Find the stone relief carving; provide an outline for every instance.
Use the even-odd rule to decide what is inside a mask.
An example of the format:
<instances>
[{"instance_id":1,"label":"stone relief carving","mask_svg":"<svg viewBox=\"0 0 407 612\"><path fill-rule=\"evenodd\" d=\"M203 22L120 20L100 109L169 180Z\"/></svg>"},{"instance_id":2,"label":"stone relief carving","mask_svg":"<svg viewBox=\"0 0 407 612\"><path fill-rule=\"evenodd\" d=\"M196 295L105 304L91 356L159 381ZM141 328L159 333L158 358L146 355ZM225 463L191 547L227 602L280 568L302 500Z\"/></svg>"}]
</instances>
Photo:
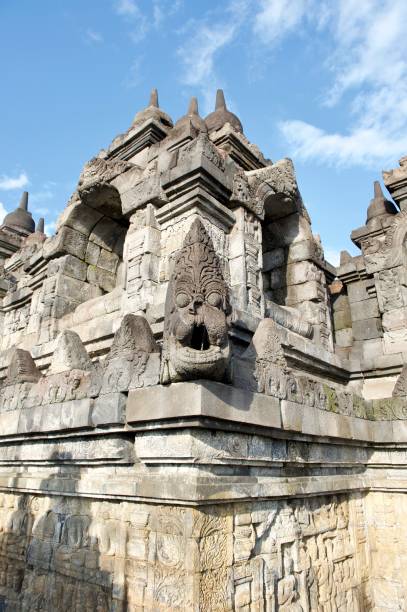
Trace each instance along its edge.
<instances>
[{"instance_id":1,"label":"stone relief carving","mask_svg":"<svg viewBox=\"0 0 407 612\"><path fill-rule=\"evenodd\" d=\"M293 164L291 160L287 158L265 167L258 170L249 171L245 173L248 179L251 199L251 203L250 207L255 213L261 217L264 215L264 202L267 197L272 194L278 194L289 199L290 201L299 202L300 197Z\"/></svg>"},{"instance_id":2,"label":"stone relief carving","mask_svg":"<svg viewBox=\"0 0 407 612\"><path fill-rule=\"evenodd\" d=\"M355 537L349 519L351 507L356 504L342 496L329 498L257 503L250 505L237 506L234 515L234 604L236 610L241 606L264 606L264 609L309 612L316 610L343 610L349 612L361 609L361 586L356 569L358 561L354 543Z\"/></svg>"},{"instance_id":3,"label":"stone relief carving","mask_svg":"<svg viewBox=\"0 0 407 612\"><path fill-rule=\"evenodd\" d=\"M90 160L84 167L80 176L78 183L78 190L81 194L99 184L107 183L126 170L136 167L132 164L122 160L107 160L96 157Z\"/></svg>"},{"instance_id":4,"label":"stone relief carving","mask_svg":"<svg viewBox=\"0 0 407 612\"><path fill-rule=\"evenodd\" d=\"M407 397L407 366L405 365L402 370L396 382L393 392L393 397Z\"/></svg>"},{"instance_id":5,"label":"stone relief carving","mask_svg":"<svg viewBox=\"0 0 407 612\"><path fill-rule=\"evenodd\" d=\"M272 319L264 319L260 323L246 352L239 358L235 358L233 362L233 376L234 384L283 400L288 400L312 408L312 407L338 414L371 420L403 420L407 418L407 406L403 394L403 376L400 374L400 382L396 384L395 390L392 398L369 400L349 391L345 387L326 383L295 372L290 366L285 355L284 347L286 346L285 330Z\"/></svg>"},{"instance_id":6,"label":"stone relief carving","mask_svg":"<svg viewBox=\"0 0 407 612\"><path fill-rule=\"evenodd\" d=\"M154 339L150 326L144 317L131 314L126 314L123 319L119 329L116 333L110 350L103 364L103 372L100 391L101 395L116 392L123 392L133 388L158 384L160 367L160 350Z\"/></svg>"},{"instance_id":7,"label":"stone relief carving","mask_svg":"<svg viewBox=\"0 0 407 612\"><path fill-rule=\"evenodd\" d=\"M405 264L405 242L407 231L407 210L402 210L396 214L391 224L386 230L384 237L369 237L363 240L361 244L363 251L368 272L376 272L382 270L389 270L394 267Z\"/></svg>"},{"instance_id":8,"label":"stone relief carving","mask_svg":"<svg viewBox=\"0 0 407 612\"><path fill-rule=\"evenodd\" d=\"M394 219L386 233L384 244L381 250L386 250L390 249L394 246L400 246L404 239L407 229L407 211L402 209L394 218Z\"/></svg>"},{"instance_id":9,"label":"stone relief carving","mask_svg":"<svg viewBox=\"0 0 407 612\"><path fill-rule=\"evenodd\" d=\"M282 307L271 301L267 302L266 312L267 316L283 327L291 330L307 338L312 338L313 334L313 328L311 324L299 318L294 309L290 309Z\"/></svg>"},{"instance_id":10,"label":"stone relief carving","mask_svg":"<svg viewBox=\"0 0 407 612\"><path fill-rule=\"evenodd\" d=\"M58 336L54 353L52 359L48 374L56 374L74 369L83 370L90 370L92 365L91 361L83 344L79 336L76 332L69 330L65 330Z\"/></svg>"},{"instance_id":11,"label":"stone relief carving","mask_svg":"<svg viewBox=\"0 0 407 612\"><path fill-rule=\"evenodd\" d=\"M250 206L250 195L249 184L248 179L243 170L235 172L233 179L233 189L231 197L231 201L241 205Z\"/></svg>"},{"instance_id":12,"label":"stone relief carving","mask_svg":"<svg viewBox=\"0 0 407 612\"><path fill-rule=\"evenodd\" d=\"M197 138L181 148L178 152L177 161L177 165L185 164L189 167L191 158L199 153L205 157L221 171L225 172L225 160L220 151L211 141L205 133L200 133Z\"/></svg>"},{"instance_id":13,"label":"stone relief carving","mask_svg":"<svg viewBox=\"0 0 407 612\"><path fill-rule=\"evenodd\" d=\"M228 323L230 312L228 289L223 277L219 260L213 248L212 242L200 220L195 219L184 241L184 245L175 258L173 271L167 291L164 336L162 382L200 378L212 378L220 380L224 377L229 358Z\"/></svg>"},{"instance_id":14,"label":"stone relief carving","mask_svg":"<svg viewBox=\"0 0 407 612\"><path fill-rule=\"evenodd\" d=\"M13 350L11 360L7 372L6 385L11 385L19 383L36 383L41 378L41 374L36 365L31 355L28 351L17 348Z\"/></svg>"},{"instance_id":15,"label":"stone relief carving","mask_svg":"<svg viewBox=\"0 0 407 612\"><path fill-rule=\"evenodd\" d=\"M382 270L376 274L376 283L378 300L381 311L384 312L403 307L404 305L399 276L399 270L395 268L387 270Z\"/></svg>"},{"instance_id":16,"label":"stone relief carving","mask_svg":"<svg viewBox=\"0 0 407 612\"><path fill-rule=\"evenodd\" d=\"M246 285L248 297L248 307L254 316L261 316L262 312L262 285L261 262L260 258L262 241L262 235L260 222L253 213L245 210L244 221L245 254L246 272Z\"/></svg>"},{"instance_id":17,"label":"stone relief carving","mask_svg":"<svg viewBox=\"0 0 407 612\"><path fill-rule=\"evenodd\" d=\"M114 338L110 352L104 360L92 363L81 340L75 332L67 330L59 335L49 371L46 376L41 376L28 352L17 349L9 368L12 373L6 380L6 384L0 391L0 413L20 409L27 409L42 405L57 404L126 392L134 388L158 384L160 373L160 352L147 321L144 317L129 314L124 317L121 325Z\"/></svg>"},{"instance_id":18,"label":"stone relief carving","mask_svg":"<svg viewBox=\"0 0 407 612\"><path fill-rule=\"evenodd\" d=\"M166 431L153 445L146 434L144 444L153 446L144 464L138 455L143 435L124 419L128 391L139 387L199 378L227 381L231 354L247 371L247 388L285 401L254 397L254 405L302 412L314 408L341 415L379 421L407 419L406 367L401 371L391 398L366 401L332 379L297 373L298 362L304 363L304 372L327 372L311 360L326 356L327 367L342 363L332 353L330 311L326 284L336 272L325 261L321 242L306 225L294 229L289 220L274 244L261 223L267 201L267 221L291 215L311 223L301 200L290 159L245 173L232 156L201 135L192 141L158 141L139 156L146 170L124 161L90 160L53 240L32 234L3 266L1 330L3 350L15 346L31 347L42 374L27 351L15 350L0 392L0 411L3 441L0 445L0 486L39 490L38 496L0 493L0 602L16 610L108 611L113 610L240 610L347 612L374 608L368 601L369 556L363 493L293 500L267 499L271 487L280 496L277 474L285 479L286 495L315 495L343 484L346 477L381 462L399 467L406 461L403 449L379 450L317 437L312 442L261 435L253 436L196 428L193 435L178 431L171 445ZM361 230L362 257L344 257L343 291L354 283L352 298L373 298L373 273L383 317L384 340L355 341L366 353L388 343L395 352L407 335L400 309L407 305L405 260L406 213L401 213L389 228L387 218L367 239ZM199 479L198 495L219 485L222 495L245 494L245 490L260 491L264 502L231 503L216 499L217 507L177 507L173 485L192 475ZM397 608L399 601L387 596L395 582L386 553L377 563L376 584L386 574L377 605ZM172 489L164 507L125 501L145 493L145 481L154 495L154 482L167 488L167 476ZM244 352L264 309L264 289L292 308L269 303L266 313L272 321L260 324L249 350ZM202 220L192 224L194 188L202 199ZM233 399L245 393L219 385L205 385ZM231 331L228 285L233 288L237 315ZM403 426L367 427L361 424L360 431L402 431ZM163 361L155 337L161 340L167 282ZM379 514L387 526L389 497L383 499ZM145 312L148 319L127 313L108 348L123 313ZM235 373L235 386L246 382L241 370ZM348 423L326 415L317 422ZM73 331L59 331L76 325L88 348ZM243 167L267 164L260 156ZM290 332L301 335L298 343L289 344ZM238 147L254 148L239 135ZM221 211L229 198L234 212ZM9 354L2 353L3 376ZM58 497L60 490L69 491L70 499ZM110 501L95 501L94 495L110 497ZM376 541L386 546L378 528ZM156 398L169 391L155 388ZM365 305L353 307L360 317ZM262 259L269 259L263 278ZM364 474L349 486L359 486ZM396 532L394 543L403 546Z\"/></svg>"}]
</instances>

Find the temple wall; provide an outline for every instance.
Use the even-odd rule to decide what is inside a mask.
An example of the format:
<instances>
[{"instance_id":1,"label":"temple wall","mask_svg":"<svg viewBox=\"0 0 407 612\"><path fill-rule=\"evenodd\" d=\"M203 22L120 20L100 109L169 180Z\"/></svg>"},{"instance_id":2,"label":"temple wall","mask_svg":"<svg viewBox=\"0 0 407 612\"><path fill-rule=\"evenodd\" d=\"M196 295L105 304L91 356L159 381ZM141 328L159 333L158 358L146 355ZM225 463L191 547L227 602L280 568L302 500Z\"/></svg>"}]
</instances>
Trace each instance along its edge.
<instances>
[{"instance_id":1,"label":"temple wall","mask_svg":"<svg viewBox=\"0 0 407 612\"><path fill-rule=\"evenodd\" d=\"M390 504L400 505L396 515L400 517L405 506L405 496L396 494L385 498L379 493L349 494L192 507L59 496L2 493L0 497L0 602L7 602L7 610L57 610L61 611L160 610L176 611L199 610L239 611L250 610L330 611L397 610L405 599L406 581L403 568L405 542Z\"/></svg>"},{"instance_id":2,"label":"temple wall","mask_svg":"<svg viewBox=\"0 0 407 612\"><path fill-rule=\"evenodd\" d=\"M407 529L406 525L407 507L407 494L395 491L391 492L385 490L368 493L365 500L366 516L366 523L370 547L370 574L372 598L375 612L383 612L389 610L403 610L407 599L406 545L407 541Z\"/></svg>"},{"instance_id":3,"label":"temple wall","mask_svg":"<svg viewBox=\"0 0 407 612\"><path fill-rule=\"evenodd\" d=\"M319 236L313 234L291 160L269 161L245 138L240 120L227 109L221 91L215 112L202 120L194 98L186 115L175 123L159 107L155 91L147 108L136 115L130 128L84 166L75 191L60 218L55 236L47 238L28 212L28 193L0 229L0 380L0 612L191 612L386 612L406 609L407 423L407 368L406 161L386 179L403 206L400 214L376 184L365 225L351 234L362 254L353 257L344 251L338 269L326 262Z\"/></svg>"}]
</instances>

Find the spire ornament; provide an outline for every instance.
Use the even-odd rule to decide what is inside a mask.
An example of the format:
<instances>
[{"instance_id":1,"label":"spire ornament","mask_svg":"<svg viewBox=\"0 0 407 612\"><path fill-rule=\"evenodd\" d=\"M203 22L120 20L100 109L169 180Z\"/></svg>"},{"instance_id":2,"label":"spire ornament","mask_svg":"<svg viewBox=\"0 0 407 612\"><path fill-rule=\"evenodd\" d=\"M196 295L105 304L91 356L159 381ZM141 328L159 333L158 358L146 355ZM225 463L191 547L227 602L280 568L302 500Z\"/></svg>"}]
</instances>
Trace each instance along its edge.
<instances>
[{"instance_id":1,"label":"spire ornament","mask_svg":"<svg viewBox=\"0 0 407 612\"><path fill-rule=\"evenodd\" d=\"M397 210L394 204L390 201L385 198L379 181L374 181L374 196L370 203L367 211L367 215L366 224L370 223L374 219L397 214Z\"/></svg>"},{"instance_id":2,"label":"spire ornament","mask_svg":"<svg viewBox=\"0 0 407 612\"><path fill-rule=\"evenodd\" d=\"M208 130L205 121L200 117L198 107L198 101L196 97L192 97L189 103L187 114L181 117L176 123L174 127L180 129L188 126L191 124L197 131L206 133Z\"/></svg>"},{"instance_id":3,"label":"spire ornament","mask_svg":"<svg viewBox=\"0 0 407 612\"><path fill-rule=\"evenodd\" d=\"M206 117L205 122L209 132L215 131L220 129L227 123L229 123L235 131L243 133L243 127L238 117L227 109L224 93L222 89L218 89L216 95L215 111L211 113Z\"/></svg>"}]
</instances>

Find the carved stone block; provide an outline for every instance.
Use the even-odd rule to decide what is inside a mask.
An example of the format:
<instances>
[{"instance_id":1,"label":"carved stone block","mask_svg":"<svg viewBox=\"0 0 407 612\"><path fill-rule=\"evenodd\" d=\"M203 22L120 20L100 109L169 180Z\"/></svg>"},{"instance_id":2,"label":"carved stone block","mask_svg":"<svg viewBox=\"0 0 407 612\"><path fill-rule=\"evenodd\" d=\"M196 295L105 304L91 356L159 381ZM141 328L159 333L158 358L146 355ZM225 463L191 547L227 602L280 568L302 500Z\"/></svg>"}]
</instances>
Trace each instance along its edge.
<instances>
[{"instance_id":1,"label":"carved stone block","mask_svg":"<svg viewBox=\"0 0 407 612\"><path fill-rule=\"evenodd\" d=\"M212 243L202 223L196 218L184 240L184 245L175 258L173 272L167 292L165 319L162 382L168 382L186 379L203 378L213 378L219 380L223 378L229 360L228 317L230 313L228 290L222 274L219 260L213 249Z\"/></svg>"}]
</instances>

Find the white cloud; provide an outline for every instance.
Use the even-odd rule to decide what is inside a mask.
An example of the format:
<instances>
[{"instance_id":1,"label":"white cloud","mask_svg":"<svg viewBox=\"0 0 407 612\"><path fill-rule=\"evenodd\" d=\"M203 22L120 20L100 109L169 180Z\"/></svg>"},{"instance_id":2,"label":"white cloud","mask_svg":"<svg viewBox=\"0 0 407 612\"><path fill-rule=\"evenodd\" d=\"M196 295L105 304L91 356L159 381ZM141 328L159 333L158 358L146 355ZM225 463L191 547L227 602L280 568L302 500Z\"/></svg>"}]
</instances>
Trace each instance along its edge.
<instances>
[{"instance_id":1,"label":"white cloud","mask_svg":"<svg viewBox=\"0 0 407 612\"><path fill-rule=\"evenodd\" d=\"M41 207L33 207L34 212L39 215L44 216L48 214L49 214L50 210L49 208L39 206Z\"/></svg>"},{"instance_id":2,"label":"white cloud","mask_svg":"<svg viewBox=\"0 0 407 612\"><path fill-rule=\"evenodd\" d=\"M48 189L44 189L44 190L37 192L30 193L29 197L30 203L34 204L39 203L46 201L53 200L54 196L55 195L53 191ZM38 210L40 209L35 209Z\"/></svg>"},{"instance_id":3,"label":"white cloud","mask_svg":"<svg viewBox=\"0 0 407 612\"><path fill-rule=\"evenodd\" d=\"M386 133L385 126L374 126L370 128L356 127L347 134L329 133L310 124L299 120L281 122L279 126L292 150L292 156L305 160L313 160L319 163L334 166L346 166L363 165L367 167L373 167L394 162L394 159L404 154L407 150L407 135L394 135Z\"/></svg>"},{"instance_id":4,"label":"white cloud","mask_svg":"<svg viewBox=\"0 0 407 612\"><path fill-rule=\"evenodd\" d=\"M128 17L131 16L137 16L140 11L134 0L117 0L115 4L116 12L120 15Z\"/></svg>"},{"instance_id":5,"label":"white cloud","mask_svg":"<svg viewBox=\"0 0 407 612\"><path fill-rule=\"evenodd\" d=\"M306 0L260 0L260 11L255 16L253 29L263 42L269 44L275 44L291 31L295 29L303 18L310 3Z\"/></svg>"},{"instance_id":6,"label":"white cloud","mask_svg":"<svg viewBox=\"0 0 407 612\"><path fill-rule=\"evenodd\" d=\"M34 213L44 216L49 214L50 210L44 203L54 200L55 196L55 188L57 184L53 181L47 181L43 183L42 187L39 191L33 192L29 194L29 202L32 209Z\"/></svg>"},{"instance_id":7,"label":"white cloud","mask_svg":"<svg viewBox=\"0 0 407 612\"><path fill-rule=\"evenodd\" d=\"M214 65L216 56L220 51L234 40L240 28L247 13L248 5L248 0L236 0L228 5L226 11L226 18L220 22L210 22L206 19L191 22L187 28L189 36L187 42L178 48L178 54L183 65L182 82L189 86L199 87L203 93L204 99L205 112L212 108L214 91L217 84L217 77Z\"/></svg>"},{"instance_id":8,"label":"white cloud","mask_svg":"<svg viewBox=\"0 0 407 612\"><path fill-rule=\"evenodd\" d=\"M46 234L49 236L53 235L56 229L56 222L54 221L46 223L45 222L45 227L44 229Z\"/></svg>"},{"instance_id":9,"label":"white cloud","mask_svg":"<svg viewBox=\"0 0 407 612\"><path fill-rule=\"evenodd\" d=\"M205 81L213 74L214 64L214 56L220 49L231 41L235 32L235 27L231 24L226 23L217 26L202 25L198 30L193 40L179 49L179 54L183 61L185 68L183 79L184 83L188 85L200 85Z\"/></svg>"},{"instance_id":10,"label":"white cloud","mask_svg":"<svg viewBox=\"0 0 407 612\"><path fill-rule=\"evenodd\" d=\"M149 24L147 18L141 10L134 0L115 0L114 7L117 14L125 19L130 25L130 37L136 44L145 38L149 28Z\"/></svg>"},{"instance_id":11,"label":"white cloud","mask_svg":"<svg viewBox=\"0 0 407 612\"><path fill-rule=\"evenodd\" d=\"M26 186L29 182L28 177L25 172L21 172L19 176L15 178L10 177L6 175L0 175L0 190L9 190L20 189Z\"/></svg>"},{"instance_id":12,"label":"white cloud","mask_svg":"<svg viewBox=\"0 0 407 612\"><path fill-rule=\"evenodd\" d=\"M142 55L132 62L127 75L123 82L123 85L128 88L132 88L138 86L142 80L141 73L141 68L143 59Z\"/></svg>"},{"instance_id":13,"label":"white cloud","mask_svg":"<svg viewBox=\"0 0 407 612\"><path fill-rule=\"evenodd\" d=\"M324 250L324 254L325 260L332 264L332 265L336 267L339 266L340 262L340 251L333 249L329 248L325 248Z\"/></svg>"},{"instance_id":14,"label":"white cloud","mask_svg":"<svg viewBox=\"0 0 407 612\"><path fill-rule=\"evenodd\" d=\"M94 44L103 43L104 41L102 34L89 28L88 28L85 33L86 41L92 44Z\"/></svg>"},{"instance_id":15,"label":"white cloud","mask_svg":"<svg viewBox=\"0 0 407 612\"><path fill-rule=\"evenodd\" d=\"M325 7L325 20L319 26L328 29L334 44L333 51L326 61L333 78L332 82L325 94L325 105L332 108L340 104L349 104L349 121L347 129L342 132L330 132L298 119L282 122L280 127L291 147L291 154L305 160L313 160L334 165L360 165L376 168L393 162L407 151L407 39L404 26L407 22L407 3L403 0L339 0L335 3L324 3L309 5L312 9L308 13L308 18L317 20L317 10L321 5Z\"/></svg>"},{"instance_id":16,"label":"white cloud","mask_svg":"<svg viewBox=\"0 0 407 612\"><path fill-rule=\"evenodd\" d=\"M154 2L153 9L153 17L154 27L158 28L160 26L164 19L164 13L162 8L158 2Z\"/></svg>"},{"instance_id":17,"label":"white cloud","mask_svg":"<svg viewBox=\"0 0 407 612\"><path fill-rule=\"evenodd\" d=\"M0 204L0 224L2 224L5 216L8 214L6 209L5 208L3 203L1 201Z\"/></svg>"}]
</instances>

